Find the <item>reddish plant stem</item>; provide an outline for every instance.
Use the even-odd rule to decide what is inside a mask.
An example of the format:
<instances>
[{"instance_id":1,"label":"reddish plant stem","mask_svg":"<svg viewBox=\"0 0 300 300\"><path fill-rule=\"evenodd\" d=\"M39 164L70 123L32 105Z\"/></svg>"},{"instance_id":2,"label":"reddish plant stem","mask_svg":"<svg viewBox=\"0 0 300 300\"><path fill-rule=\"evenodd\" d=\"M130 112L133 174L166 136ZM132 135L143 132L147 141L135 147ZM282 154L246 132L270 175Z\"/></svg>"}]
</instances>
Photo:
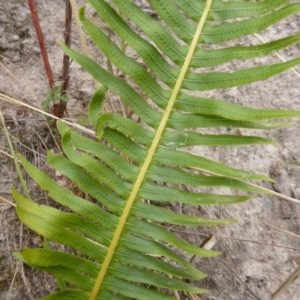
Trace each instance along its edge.
<instances>
[{"instance_id":1,"label":"reddish plant stem","mask_svg":"<svg viewBox=\"0 0 300 300\"><path fill-rule=\"evenodd\" d=\"M41 28L40 25L34 0L28 0L28 4L30 9L32 18L36 33L38 41L44 64L44 65L47 75L50 88L54 91L55 87L53 76L52 72L47 53Z\"/></svg>"},{"instance_id":2,"label":"reddish plant stem","mask_svg":"<svg viewBox=\"0 0 300 300\"><path fill-rule=\"evenodd\" d=\"M71 44L71 32L72 10L71 5L69 0L65 0L66 4L65 13L65 22L64 41L65 43L69 48ZM64 54L63 59L62 81L61 90L61 95L65 95L68 87L69 79L69 70L70 60L68 55Z\"/></svg>"},{"instance_id":3,"label":"reddish plant stem","mask_svg":"<svg viewBox=\"0 0 300 300\"><path fill-rule=\"evenodd\" d=\"M65 0L66 4L65 11L65 22L64 41L65 43L69 48L71 44L71 40L72 8L69 0ZM68 88L70 75L69 77L69 69L70 61L69 56L65 55L64 53L63 59L62 80L61 91L61 95L65 95ZM65 111L66 113L66 102L65 102L61 100L59 103L58 112L58 116L56 116L62 118Z\"/></svg>"}]
</instances>

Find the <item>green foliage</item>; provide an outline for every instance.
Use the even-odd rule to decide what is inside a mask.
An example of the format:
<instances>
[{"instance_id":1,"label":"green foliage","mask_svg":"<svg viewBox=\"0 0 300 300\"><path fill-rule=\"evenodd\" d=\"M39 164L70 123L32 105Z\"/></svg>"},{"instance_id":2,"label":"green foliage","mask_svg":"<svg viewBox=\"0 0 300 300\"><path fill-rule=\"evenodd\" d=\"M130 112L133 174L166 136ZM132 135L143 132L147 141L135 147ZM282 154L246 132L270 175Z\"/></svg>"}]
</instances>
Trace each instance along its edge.
<instances>
[{"instance_id":1,"label":"green foliage","mask_svg":"<svg viewBox=\"0 0 300 300\"><path fill-rule=\"evenodd\" d=\"M48 91L46 95L46 99L43 101L42 101L41 105L44 110L44 111L49 112L51 111L51 106L55 104L57 104L61 101L66 102L68 102L69 98L65 95L61 95L61 87L56 87L54 90L50 89Z\"/></svg>"},{"instance_id":2,"label":"green foliage","mask_svg":"<svg viewBox=\"0 0 300 300\"><path fill-rule=\"evenodd\" d=\"M300 3L290 4L285 0L266 0L262 2L243 1L237 2L187 0L148 0L164 24L153 18L129 0L111 0L112 4L102 0L89 0L99 15L118 37L138 54L143 63L125 54L123 50L96 25L87 19L82 8L80 16L83 27L110 62L135 84L135 89L129 83L107 71L92 59L62 45L63 50L103 85L92 98L89 109L89 120L96 132L97 140L84 137L69 128L62 122L58 122L64 156L60 156L51 151L47 155L48 163L78 186L92 201L67 189L29 163L24 157L19 156L23 166L31 177L56 201L68 209L60 210L35 203L13 190L13 195L18 203L17 212L19 217L28 227L50 240L72 248L75 252L69 253L43 249L24 249L15 255L33 267L52 274L66 282L68 286L45 299L174 299L169 290L177 290L187 293L201 294L206 291L189 283L188 280L198 280L206 276L184 259L188 255L211 257L218 255L217 251L205 250L180 239L160 225L208 226L230 224L236 220L205 219L200 215L182 215L166 209L162 203L182 202L191 205L207 205L236 203L248 200L253 193L264 193L264 190L251 184L251 180L272 180L265 176L233 168L180 149L189 146L230 146L277 143L264 138L251 136L203 134L203 128L217 127L269 129L293 124L276 119L300 115L300 111L286 111L249 108L229 103L223 100L199 97L188 92L226 88L243 85L266 79L300 63L300 58L288 62L243 69L233 72L214 72L202 68L217 66L236 59L248 59L265 56L299 42L300 35L290 36L259 46L230 46L206 51L204 44L230 41L262 30L300 10ZM101 114L105 93L108 89L119 96L142 123L110 113ZM181 183L193 187L225 187L238 190L239 194L213 194L181 190Z\"/></svg>"}]
</instances>

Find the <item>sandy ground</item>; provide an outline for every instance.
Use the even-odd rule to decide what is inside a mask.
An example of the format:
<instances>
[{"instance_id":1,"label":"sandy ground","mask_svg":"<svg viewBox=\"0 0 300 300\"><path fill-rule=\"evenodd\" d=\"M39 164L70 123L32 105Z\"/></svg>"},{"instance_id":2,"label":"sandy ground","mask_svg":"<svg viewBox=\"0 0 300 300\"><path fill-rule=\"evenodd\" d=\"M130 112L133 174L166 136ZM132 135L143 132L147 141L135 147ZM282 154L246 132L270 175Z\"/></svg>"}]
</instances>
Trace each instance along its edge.
<instances>
[{"instance_id":1,"label":"sandy ground","mask_svg":"<svg viewBox=\"0 0 300 300\"><path fill-rule=\"evenodd\" d=\"M242 204L223 207L205 207L200 210L213 217L232 218L240 219L237 224L221 228L192 229L180 228L182 237L200 245L206 235L212 233L217 238L214 248L223 251L220 257L208 260L202 259L195 262L198 267L210 276L199 284L210 290L210 294L200 297L206 300L240 300L255 299L268 300L281 284L300 264L300 232L299 205L276 197L266 196L258 196L253 200ZM8 1L0 0L0 92L26 103L39 107L48 89L47 81L29 11L25 1ZM296 162L300 163L300 121L295 118L296 124L292 127L266 132L252 131L252 133L277 140L281 146L249 146L235 148L207 147L194 147L191 151L233 166L270 176L276 183L262 183L263 186L293 198L300 198L300 169L290 163ZM39 238L20 224L12 207L0 202L0 299L11 300L23 300L44 296L55 290L55 285L51 277L21 265L12 255L12 251L18 251L24 247L41 247L41 242ZM269 80L247 86L212 92L208 95L253 107L291 109L300 109L300 98L299 79L291 70ZM39 167L49 173L53 172L44 163L47 150L55 146L52 136L42 129L45 122L41 115L21 106L13 106L0 99L0 107L6 119L16 149ZM62 64L62 53L57 42L63 38L64 8L60 0L53 0L50 5L47 1L36 1L39 15L54 76L57 83L60 79ZM69 91L68 117L74 121L86 113L86 106L94 88L94 82L73 62L70 72L71 76ZM19 187L18 179L11 159L0 152L0 196L10 199L10 186ZM300 13L260 34L266 40L300 32ZM300 280L297 280L279 299L300 300ZM33 198L40 202L48 201L45 194L26 177ZM286 60L299 57L300 43L280 53ZM267 58L255 60L251 62L242 61L244 67L267 63L279 62L278 58L274 55ZM0 133L0 149L8 154L9 150L2 129ZM79 47L80 43L74 26L72 45ZM255 36L244 38L245 42L255 44L260 43ZM241 62L234 62L223 67L227 70L234 70ZM101 62L104 58L91 47L92 56ZM183 206L183 212L190 212L198 208ZM239 134L247 134L247 130L240 130ZM300 67L295 68L300 73Z\"/></svg>"}]
</instances>

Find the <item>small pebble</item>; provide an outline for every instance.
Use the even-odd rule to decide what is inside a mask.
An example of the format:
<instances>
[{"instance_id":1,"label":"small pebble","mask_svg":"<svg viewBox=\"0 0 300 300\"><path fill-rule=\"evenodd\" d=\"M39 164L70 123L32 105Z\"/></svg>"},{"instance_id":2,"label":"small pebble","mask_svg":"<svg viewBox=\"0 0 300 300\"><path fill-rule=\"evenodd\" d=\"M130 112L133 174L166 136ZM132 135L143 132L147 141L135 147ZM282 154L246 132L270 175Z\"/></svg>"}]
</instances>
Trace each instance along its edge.
<instances>
[{"instance_id":1,"label":"small pebble","mask_svg":"<svg viewBox=\"0 0 300 300\"><path fill-rule=\"evenodd\" d=\"M33 47L32 49L35 54L40 54L40 48L38 47Z\"/></svg>"},{"instance_id":2,"label":"small pebble","mask_svg":"<svg viewBox=\"0 0 300 300\"><path fill-rule=\"evenodd\" d=\"M19 40L19 36L18 35L14 35L11 37L12 41L18 41Z\"/></svg>"},{"instance_id":3,"label":"small pebble","mask_svg":"<svg viewBox=\"0 0 300 300\"><path fill-rule=\"evenodd\" d=\"M14 57L10 60L15 63L20 61L21 59L19 55L17 55L13 56Z\"/></svg>"}]
</instances>

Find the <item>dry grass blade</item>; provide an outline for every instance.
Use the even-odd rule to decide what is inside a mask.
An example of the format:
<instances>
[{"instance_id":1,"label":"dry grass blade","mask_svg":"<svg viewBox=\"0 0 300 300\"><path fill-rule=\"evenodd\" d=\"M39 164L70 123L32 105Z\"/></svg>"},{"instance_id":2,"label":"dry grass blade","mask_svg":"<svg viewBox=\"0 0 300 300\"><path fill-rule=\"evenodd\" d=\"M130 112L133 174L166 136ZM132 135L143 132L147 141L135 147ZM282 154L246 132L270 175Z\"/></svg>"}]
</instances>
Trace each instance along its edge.
<instances>
[{"instance_id":1,"label":"dry grass blade","mask_svg":"<svg viewBox=\"0 0 300 300\"><path fill-rule=\"evenodd\" d=\"M14 203L8 200L1 196L0 195L0 200L8 204L13 207L17 207L18 206Z\"/></svg>"},{"instance_id":2,"label":"dry grass blade","mask_svg":"<svg viewBox=\"0 0 300 300\"><path fill-rule=\"evenodd\" d=\"M76 24L79 35L80 36L81 46L84 52L87 56L91 56L89 54L89 52L84 35L84 33L82 29L81 23L79 19L78 9L75 0L70 0L70 2L72 9ZM95 83L97 84L96 81Z\"/></svg>"},{"instance_id":3,"label":"dry grass blade","mask_svg":"<svg viewBox=\"0 0 300 300\"><path fill-rule=\"evenodd\" d=\"M278 289L272 296L271 299L272 300L278 299L279 296L286 291L291 284L297 279L299 278L300 274L300 265L288 278Z\"/></svg>"},{"instance_id":4,"label":"dry grass blade","mask_svg":"<svg viewBox=\"0 0 300 300\"><path fill-rule=\"evenodd\" d=\"M217 235L213 235L213 240L216 239L224 239L250 243L258 244L260 245L280 248L297 251L300 251L300 248L297 248L279 245L277 244L273 244L259 241L233 237ZM182 231L182 230L173 229L170 231L172 231L184 234L188 236L189 235L195 235L205 237L207 237L207 235L198 233ZM205 242L206 238L204 241Z\"/></svg>"},{"instance_id":5,"label":"dry grass blade","mask_svg":"<svg viewBox=\"0 0 300 300\"><path fill-rule=\"evenodd\" d=\"M3 152L0 148L0 153L1 153L8 157L13 158L13 156L8 153L7 154L4 150Z\"/></svg>"},{"instance_id":6,"label":"dry grass blade","mask_svg":"<svg viewBox=\"0 0 300 300\"><path fill-rule=\"evenodd\" d=\"M262 223L281 232L283 232L290 235L294 237L300 238L300 236L294 233L280 228L275 226L263 221L259 221Z\"/></svg>"},{"instance_id":7,"label":"dry grass blade","mask_svg":"<svg viewBox=\"0 0 300 300\"><path fill-rule=\"evenodd\" d=\"M284 195L280 193L278 193L273 190L262 187L248 182L248 184L249 184L255 187L258 187L264 190L272 195L277 197L281 199L289 201L293 203L300 204L300 200Z\"/></svg>"},{"instance_id":8,"label":"dry grass blade","mask_svg":"<svg viewBox=\"0 0 300 300\"><path fill-rule=\"evenodd\" d=\"M16 99L10 97L1 93L0 94L0 100L4 100L4 101L22 106L26 107L30 109L46 116L57 120L61 120L65 123L73 127L75 127L83 132L84 132L92 136L95 136L95 132L76 123L70 122L56 117L51 114L50 114L31 105L25 103Z\"/></svg>"}]
</instances>

